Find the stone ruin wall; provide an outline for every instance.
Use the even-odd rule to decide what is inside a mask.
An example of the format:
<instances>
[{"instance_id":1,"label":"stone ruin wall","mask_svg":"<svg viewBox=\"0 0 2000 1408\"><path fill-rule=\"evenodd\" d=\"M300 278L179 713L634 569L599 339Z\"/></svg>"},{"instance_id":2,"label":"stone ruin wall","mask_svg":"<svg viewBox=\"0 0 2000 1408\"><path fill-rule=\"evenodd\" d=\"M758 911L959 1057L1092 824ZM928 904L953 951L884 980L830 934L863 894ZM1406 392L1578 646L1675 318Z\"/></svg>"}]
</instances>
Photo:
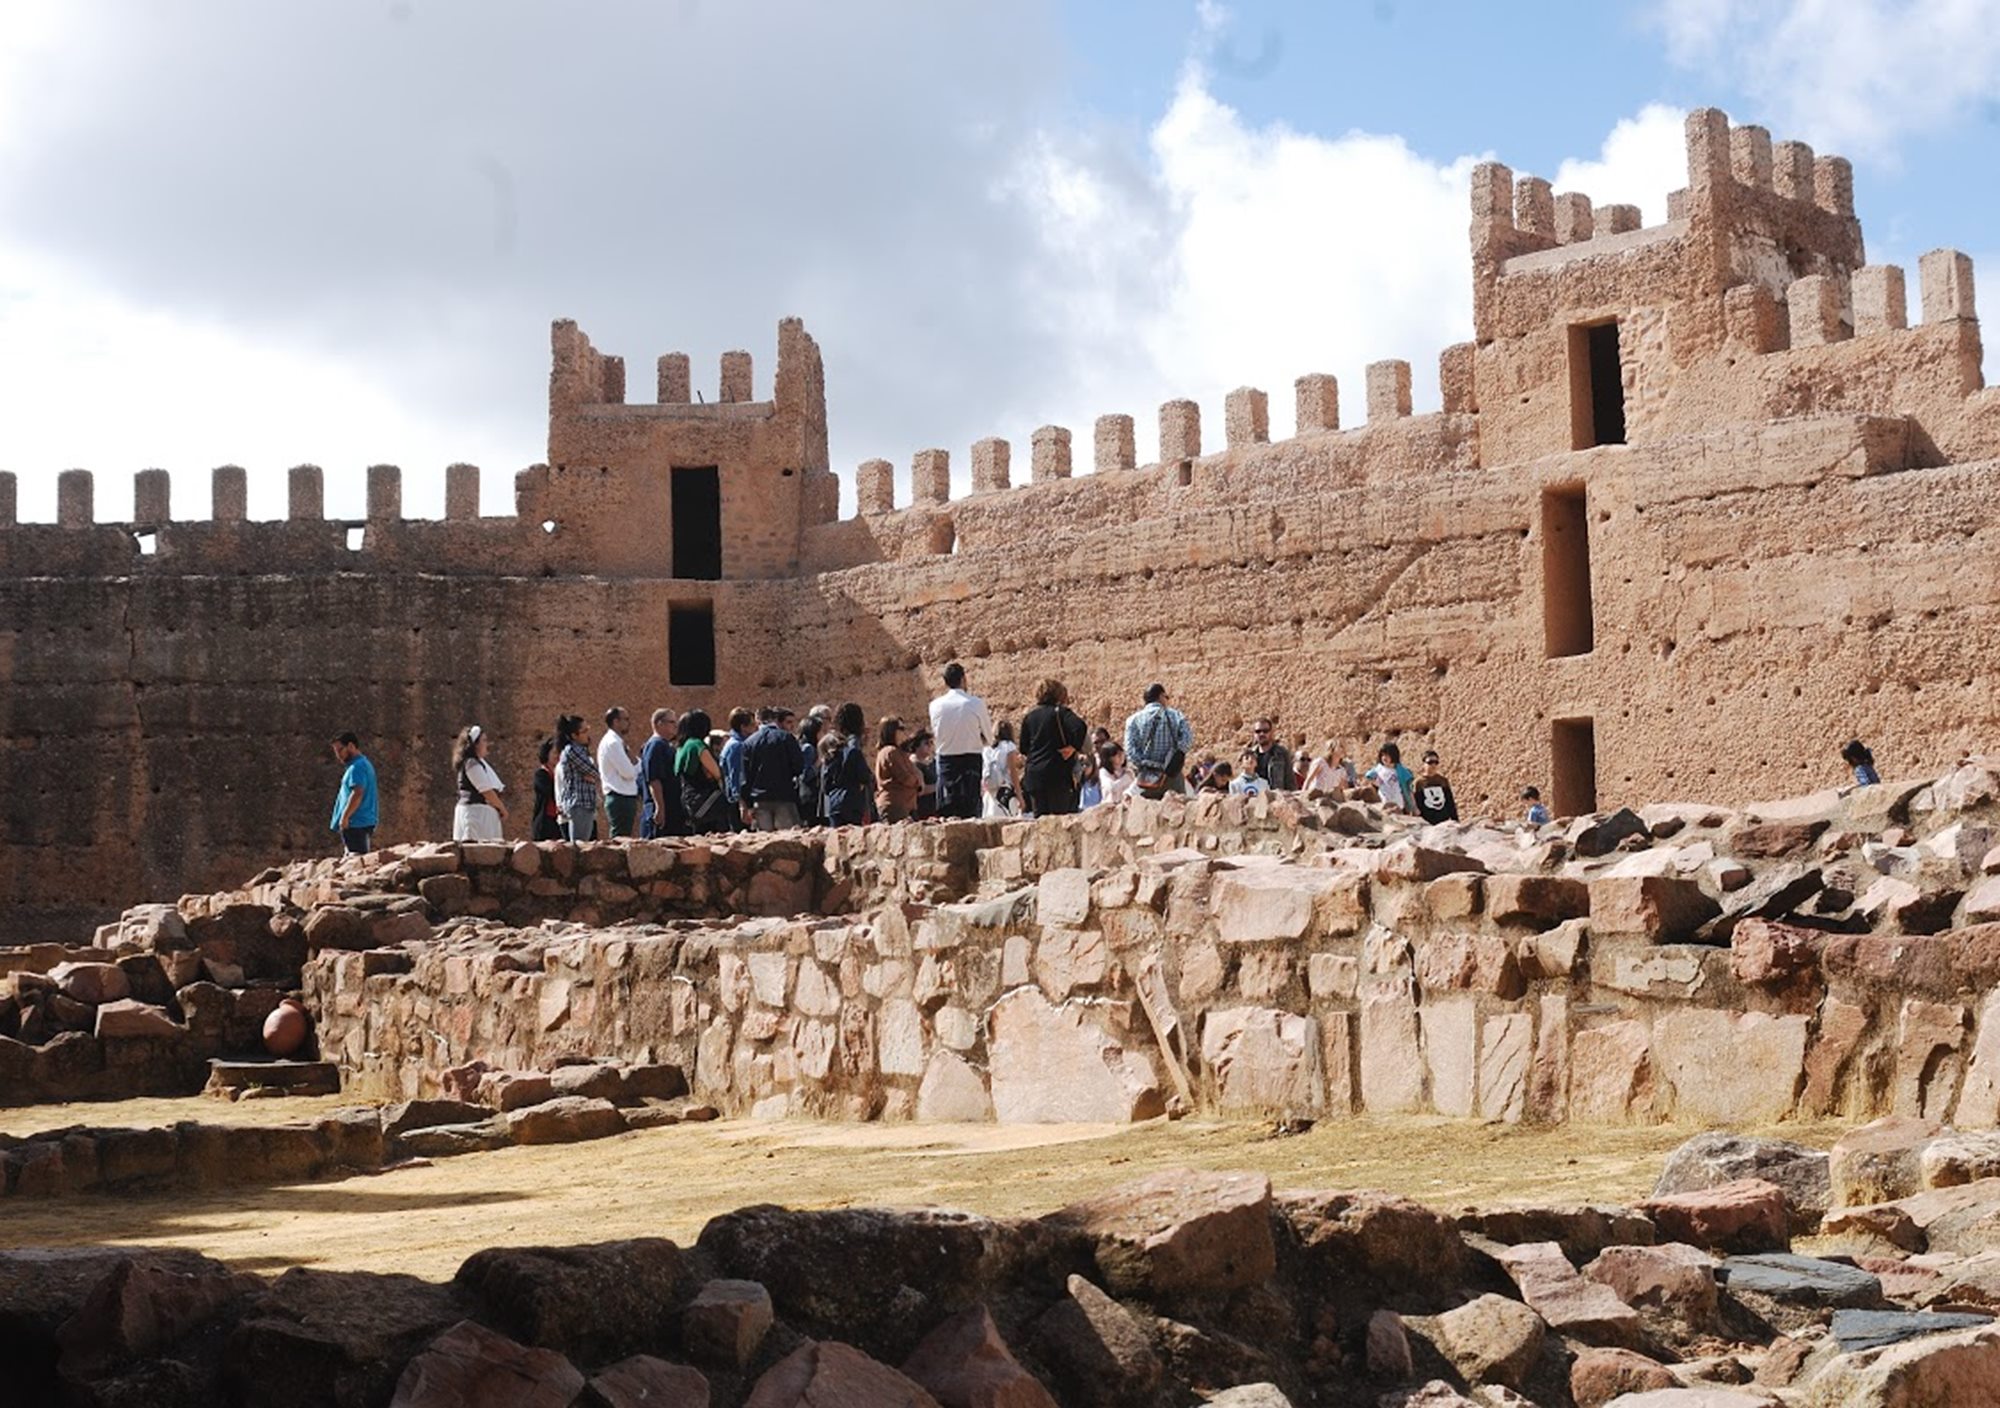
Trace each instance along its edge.
<instances>
[{"instance_id":1,"label":"stone ruin wall","mask_svg":"<svg viewBox=\"0 0 2000 1408\"><path fill-rule=\"evenodd\" d=\"M1941 249L1917 270L1922 323L1906 327L1904 271L1865 264L1845 164L1703 111L1689 118L1690 180L1660 227L1489 163L1473 181L1474 340L1441 354L1442 409L1412 415L1407 363L1370 367L1358 426L1331 376L1301 377L1295 438L1270 443L1267 394L1241 387L1227 398L1219 452L1192 401L1160 408L1161 462L1138 466L1130 417L1099 419L1083 476L1067 430L1037 430L1020 466L1005 440L973 447L971 496L953 500L945 451L919 451L902 509L886 461L861 466L857 516L838 521L819 351L795 319L782 324L771 399L756 401L749 354L725 353L717 402L693 401L686 357L660 358L656 403L627 403L624 365L564 322L553 331L550 462L517 475L514 517L479 518L476 468L451 467L444 521L402 520L396 469L371 469L365 521L325 521L318 470L294 470L286 522L246 522L244 471L217 471L214 522L173 522L166 475L141 474L132 525L94 524L88 474L63 476L59 523L0 530L0 699L19 782L1 800L0 884L26 937L68 937L145 894L237 882L270 859L322 852L334 776L324 737L349 725L365 736L384 778L385 842L445 833L450 739L475 718L499 739L503 775L525 796L534 743L558 711L859 700L870 713L918 711L944 661L963 656L996 706L1018 712L1043 674L1062 676L1093 721L1122 718L1146 679L1167 678L1204 739L1233 745L1247 716L1275 708L1283 731L1363 742L1398 733L1438 745L1466 806L1506 811L1526 780L1556 791L1555 720L1593 721L1598 803L1796 791L1834 774L1833 745L1858 733L1895 769L1941 766L1993 734L1999 548L1991 485L2000 449L2000 392L1983 388L1970 261ZM1593 651L1550 658L1546 495L1581 492L1587 505ZM1629 444L1576 451L1572 331L1616 316ZM667 469L715 462L722 485L722 576L697 582L671 575ZM718 675L712 688L671 683L664 626L673 607L713 604ZM0 477L0 517L12 520L12 479Z\"/></svg>"},{"instance_id":2,"label":"stone ruin wall","mask_svg":"<svg viewBox=\"0 0 2000 1408\"><path fill-rule=\"evenodd\" d=\"M432 844L269 870L247 889L132 910L86 952L9 952L0 1002L0 1089L15 1101L153 1091L244 1045L284 989L303 987L322 1057L338 1063L350 1096L407 1100L467 1089L466 1070L526 1075L584 1061L673 1069L694 1098L731 1114L899 1120L1124 1121L1183 1111L1289 1117L1424 1113L1502 1121L1737 1124L1897 1114L1983 1129L2000 1119L2000 772L1979 762L1937 778L1729 810L1663 804L1536 831L1469 824L1424 828L1360 802L1311 806L1286 798L1172 800L1031 822L908 825L703 842ZM114 963L134 1000L93 992Z\"/></svg>"}]
</instances>

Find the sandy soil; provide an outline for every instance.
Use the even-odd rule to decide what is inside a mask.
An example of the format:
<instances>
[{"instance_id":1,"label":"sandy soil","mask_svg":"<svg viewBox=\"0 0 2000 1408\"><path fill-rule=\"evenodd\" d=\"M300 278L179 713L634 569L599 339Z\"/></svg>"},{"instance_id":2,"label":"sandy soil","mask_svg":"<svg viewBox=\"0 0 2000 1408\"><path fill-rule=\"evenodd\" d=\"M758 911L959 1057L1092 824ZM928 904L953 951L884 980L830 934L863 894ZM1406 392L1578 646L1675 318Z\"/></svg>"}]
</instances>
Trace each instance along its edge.
<instances>
[{"instance_id":1,"label":"sandy soil","mask_svg":"<svg viewBox=\"0 0 2000 1408\"><path fill-rule=\"evenodd\" d=\"M930 1204L997 1214L1039 1213L1157 1168L1190 1167L1263 1169L1279 1188L1384 1188L1451 1210L1470 1203L1515 1200L1628 1202L1649 1192L1664 1154L1695 1131L1678 1127L1521 1129L1431 1118L1323 1122L1305 1135L1276 1136L1267 1125L1189 1120L1116 1128L712 1123L643 1131L580 1145L516 1148L349 1178L282 1187L51 1201L9 1200L0 1219L0 1243L16 1246L103 1242L186 1246L250 1270L273 1271L296 1265L406 1272L446 1279L469 1253L490 1245L583 1243L647 1234L691 1242L709 1217L745 1205L767 1201L798 1207ZM239 1103L152 1100L0 1112L0 1126L13 1135L67 1124L134 1125L189 1119L267 1122L318 1114L339 1101L288 1099ZM1787 1126L1779 1134L1824 1148L1840 1130Z\"/></svg>"}]
</instances>

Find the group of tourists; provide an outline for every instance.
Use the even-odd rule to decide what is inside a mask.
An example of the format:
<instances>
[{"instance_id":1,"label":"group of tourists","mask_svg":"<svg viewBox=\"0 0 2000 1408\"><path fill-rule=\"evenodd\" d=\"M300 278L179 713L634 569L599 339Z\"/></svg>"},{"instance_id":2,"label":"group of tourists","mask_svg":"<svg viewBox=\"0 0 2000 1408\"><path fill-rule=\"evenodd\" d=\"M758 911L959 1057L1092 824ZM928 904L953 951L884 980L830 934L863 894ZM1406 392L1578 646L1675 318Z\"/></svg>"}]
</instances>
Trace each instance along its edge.
<instances>
[{"instance_id":1,"label":"group of tourists","mask_svg":"<svg viewBox=\"0 0 2000 1408\"><path fill-rule=\"evenodd\" d=\"M533 840L651 837L924 819L1061 815L1139 797L1291 791L1334 801L1356 793L1432 824L1459 819L1458 804L1435 749L1423 752L1421 772L1407 765L1396 742L1384 741L1364 771L1335 738L1312 748L1303 734L1283 742L1272 717L1255 720L1249 741L1232 756L1197 750L1193 729L1162 683L1151 684L1119 732L1091 726L1072 709L1065 684L1046 678L1020 721L995 720L985 700L968 690L965 668L955 661L943 670L943 690L928 706L928 728L912 728L900 715L869 722L860 704L812 707L803 718L787 707L735 708L720 731L703 710L655 709L643 738L626 708L612 706L594 748L586 719L566 713L539 745L528 831ZM509 813L484 729L474 724L458 734L454 764L454 840L502 840ZM332 743L343 770L331 825L349 853L371 850L378 814L377 777L355 734L342 732ZM1877 781L1872 754L1856 740L1840 750L1860 785ZM1552 819L1537 787L1521 791L1523 822L1539 827Z\"/></svg>"}]
</instances>

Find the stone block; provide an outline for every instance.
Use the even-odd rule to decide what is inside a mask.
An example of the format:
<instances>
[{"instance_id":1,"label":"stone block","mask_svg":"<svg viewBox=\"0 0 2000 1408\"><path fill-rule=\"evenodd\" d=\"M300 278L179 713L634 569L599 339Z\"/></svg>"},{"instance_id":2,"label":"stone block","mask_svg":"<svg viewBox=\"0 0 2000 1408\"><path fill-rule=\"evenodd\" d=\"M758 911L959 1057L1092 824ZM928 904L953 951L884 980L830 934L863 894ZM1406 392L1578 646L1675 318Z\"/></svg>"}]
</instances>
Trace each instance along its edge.
<instances>
[{"instance_id":1,"label":"stone block","mask_svg":"<svg viewBox=\"0 0 2000 1408\"><path fill-rule=\"evenodd\" d=\"M682 1315L682 1340L691 1359L736 1371L748 1365L772 1327L775 1318L771 1295L762 1284L750 1280L714 1279L704 1283Z\"/></svg>"},{"instance_id":2,"label":"stone block","mask_svg":"<svg viewBox=\"0 0 2000 1408\"><path fill-rule=\"evenodd\" d=\"M1312 432L1337 431L1340 427L1338 387L1337 379L1332 374L1314 373L1298 377L1295 382L1295 408L1297 433L1303 434Z\"/></svg>"},{"instance_id":3,"label":"stone block","mask_svg":"<svg viewBox=\"0 0 2000 1408\"><path fill-rule=\"evenodd\" d=\"M1327 1110L1320 1030L1315 1020L1268 1008L1246 1007L1210 1011L1202 1024L1202 1060L1217 1082L1217 1108L1224 1112L1318 1116Z\"/></svg>"},{"instance_id":4,"label":"stone block","mask_svg":"<svg viewBox=\"0 0 2000 1408\"><path fill-rule=\"evenodd\" d=\"M1622 1019L1576 1031L1570 1040L1567 1065L1568 1087L1567 1113L1570 1119L1604 1123L1627 1123L1650 1118L1653 1092L1650 1034L1643 1022Z\"/></svg>"},{"instance_id":5,"label":"stone block","mask_svg":"<svg viewBox=\"0 0 2000 1408\"><path fill-rule=\"evenodd\" d=\"M1228 393L1225 399L1225 434L1227 447L1231 449L1266 443L1270 440L1268 408L1268 397L1264 391L1249 387L1240 387Z\"/></svg>"},{"instance_id":6,"label":"stone block","mask_svg":"<svg viewBox=\"0 0 2000 1408\"><path fill-rule=\"evenodd\" d=\"M1061 426L1048 425L1039 428L1033 433L1031 444L1031 478L1034 483L1070 478L1072 473L1072 438L1069 430Z\"/></svg>"},{"instance_id":7,"label":"stone block","mask_svg":"<svg viewBox=\"0 0 2000 1408\"><path fill-rule=\"evenodd\" d=\"M1093 430L1093 468L1097 474L1136 468L1135 430L1133 418L1129 415L1113 414L1097 417Z\"/></svg>"},{"instance_id":8,"label":"stone block","mask_svg":"<svg viewBox=\"0 0 2000 1408\"><path fill-rule=\"evenodd\" d=\"M911 498L914 506L942 506L950 501L951 493L949 452L943 449L920 450L913 456L911 470Z\"/></svg>"},{"instance_id":9,"label":"stone block","mask_svg":"<svg viewBox=\"0 0 2000 1408\"><path fill-rule=\"evenodd\" d=\"M1409 362L1400 360L1386 360L1369 364L1366 370L1367 420L1371 424L1408 417L1412 414L1411 370Z\"/></svg>"},{"instance_id":10,"label":"stone block","mask_svg":"<svg viewBox=\"0 0 2000 1408\"><path fill-rule=\"evenodd\" d=\"M1672 1113L1694 1124L1758 1125L1774 1122L1793 1114L1793 1096L1803 1072L1809 1020L1805 1015L1776 1016L1759 1012L1738 1013L1712 1009L1678 1008L1660 1014L1652 1034L1652 1066Z\"/></svg>"},{"instance_id":11,"label":"stone block","mask_svg":"<svg viewBox=\"0 0 2000 1408\"><path fill-rule=\"evenodd\" d=\"M1588 916L1591 912L1590 887L1581 881L1564 877L1535 874L1500 873L1488 876L1485 882L1486 913L1497 923L1545 929L1569 919Z\"/></svg>"},{"instance_id":12,"label":"stone block","mask_svg":"<svg viewBox=\"0 0 2000 1408\"><path fill-rule=\"evenodd\" d=\"M1192 400L1174 400L1162 404L1159 410L1160 463L1167 465L1198 459L1201 454L1200 406Z\"/></svg>"},{"instance_id":13,"label":"stone block","mask_svg":"<svg viewBox=\"0 0 2000 1408\"><path fill-rule=\"evenodd\" d=\"M1422 1108L1424 1079L1421 1039L1414 995L1406 981L1401 983L1370 982L1362 991L1359 1018L1359 1088L1363 1108L1373 1114L1414 1112Z\"/></svg>"},{"instance_id":14,"label":"stone block","mask_svg":"<svg viewBox=\"0 0 2000 1408\"><path fill-rule=\"evenodd\" d=\"M1455 1117L1469 1117L1474 1111L1477 1093L1475 1084L1478 1016L1476 999L1469 996L1425 1000L1419 1011L1423 1057L1427 1069L1431 1106L1440 1114Z\"/></svg>"},{"instance_id":15,"label":"stone block","mask_svg":"<svg viewBox=\"0 0 2000 1408\"><path fill-rule=\"evenodd\" d=\"M1855 334L1864 336L1875 333L1905 329L1908 325L1908 305L1904 270L1898 266L1868 265L1854 271L1850 282Z\"/></svg>"},{"instance_id":16,"label":"stone block","mask_svg":"<svg viewBox=\"0 0 2000 1408\"><path fill-rule=\"evenodd\" d=\"M1843 315L1843 289L1831 275L1807 275L1794 280L1787 288L1786 295L1791 344L1794 349L1823 345L1841 340L1847 331Z\"/></svg>"},{"instance_id":17,"label":"stone block","mask_svg":"<svg viewBox=\"0 0 2000 1408\"><path fill-rule=\"evenodd\" d=\"M1695 881L1661 876L1605 877L1589 881L1589 913L1594 937L1638 937L1659 945L1685 942L1707 921L1720 913L1720 907Z\"/></svg>"},{"instance_id":18,"label":"stone block","mask_svg":"<svg viewBox=\"0 0 2000 1408\"><path fill-rule=\"evenodd\" d=\"M1092 1244L1097 1268L1112 1293L1150 1298L1185 1293L1215 1294L1254 1286L1269 1278L1276 1269L1276 1247L1271 1228L1272 1199L1269 1179L1261 1174L1174 1170L1149 1176L1051 1214L1048 1221L1081 1234Z\"/></svg>"},{"instance_id":19,"label":"stone block","mask_svg":"<svg viewBox=\"0 0 2000 1408\"><path fill-rule=\"evenodd\" d=\"M972 447L972 492L976 494L1005 490L1011 486L1010 468L1011 450L1008 441L998 438L987 438L976 441Z\"/></svg>"},{"instance_id":20,"label":"stone block","mask_svg":"<svg viewBox=\"0 0 2000 1408\"><path fill-rule=\"evenodd\" d=\"M1948 321L1976 318L1973 264L1970 257L1956 250L1938 249L1923 255L1919 263L1921 298L1924 323L1928 325Z\"/></svg>"},{"instance_id":21,"label":"stone block","mask_svg":"<svg viewBox=\"0 0 2000 1408\"><path fill-rule=\"evenodd\" d=\"M1315 870L1286 866L1252 868L1216 876L1212 892L1217 935L1225 943L1252 944L1312 938L1342 937L1358 933L1366 917L1366 878L1348 872Z\"/></svg>"},{"instance_id":22,"label":"stone block","mask_svg":"<svg viewBox=\"0 0 2000 1408\"><path fill-rule=\"evenodd\" d=\"M1637 1209L1652 1218L1663 1241L1682 1242L1714 1251L1737 1253L1783 1251L1789 1248L1790 1218L1783 1190L1774 1184L1753 1177L1692 1192L1655 1197L1639 1204Z\"/></svg>"},{"instance_id":23,"label":"stone block","mask_svg":"<svg viewBox=\"0 0 2000 1408\"><path fill-rule=\"evenodd\" d=\"M1034 988L1010 991L993 1006L988 1019L991 1093L997 1118L1004 1123L1080 1122L1131 1122L1164 1113L1165 1103L1150 1065L1141 1055L1128 1051L1092 1018L1090 1007L1075 1002L1055 1008ZM921 1062L910 1074L922 1073Z\"/></svg>"},{"instance_id":24,"label":"stone block","mask_svg":"<svg viewBox=\"0 0 2000 1408\"><path fill-rule=\"evenodd\" d=\"M1521 1292L1523 1301L1542 1317L1548 1328L1587 1344L1633 1348L1643 1341L1638 1313L1608 1287L1577 1273L1555 1241L1543 1241L1504 1248L1494 1255Z\"/></svg>"}]
</instances>

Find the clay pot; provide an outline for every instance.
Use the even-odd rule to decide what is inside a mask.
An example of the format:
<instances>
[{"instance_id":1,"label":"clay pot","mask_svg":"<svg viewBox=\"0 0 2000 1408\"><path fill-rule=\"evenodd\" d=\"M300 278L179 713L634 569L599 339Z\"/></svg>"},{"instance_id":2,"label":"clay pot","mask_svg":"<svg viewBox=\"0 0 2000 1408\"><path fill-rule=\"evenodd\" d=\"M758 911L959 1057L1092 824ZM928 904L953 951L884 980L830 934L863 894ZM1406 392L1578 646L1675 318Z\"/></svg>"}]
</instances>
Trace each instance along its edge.
<instances>
[{"instance_id":1,"label":"clay pot","mask_svg":"<svg viewBox=\"0 0 2000 1408\"><path fill-rule=\"evenodd\" d=\"M267 1051L274 1056L284 1058L296 1054L304 1044L310 1031L310 1019L302 1003L297 998L286 998L268 1015L263 1025L262 1038Z\"/></svg>"}]
</instances>

